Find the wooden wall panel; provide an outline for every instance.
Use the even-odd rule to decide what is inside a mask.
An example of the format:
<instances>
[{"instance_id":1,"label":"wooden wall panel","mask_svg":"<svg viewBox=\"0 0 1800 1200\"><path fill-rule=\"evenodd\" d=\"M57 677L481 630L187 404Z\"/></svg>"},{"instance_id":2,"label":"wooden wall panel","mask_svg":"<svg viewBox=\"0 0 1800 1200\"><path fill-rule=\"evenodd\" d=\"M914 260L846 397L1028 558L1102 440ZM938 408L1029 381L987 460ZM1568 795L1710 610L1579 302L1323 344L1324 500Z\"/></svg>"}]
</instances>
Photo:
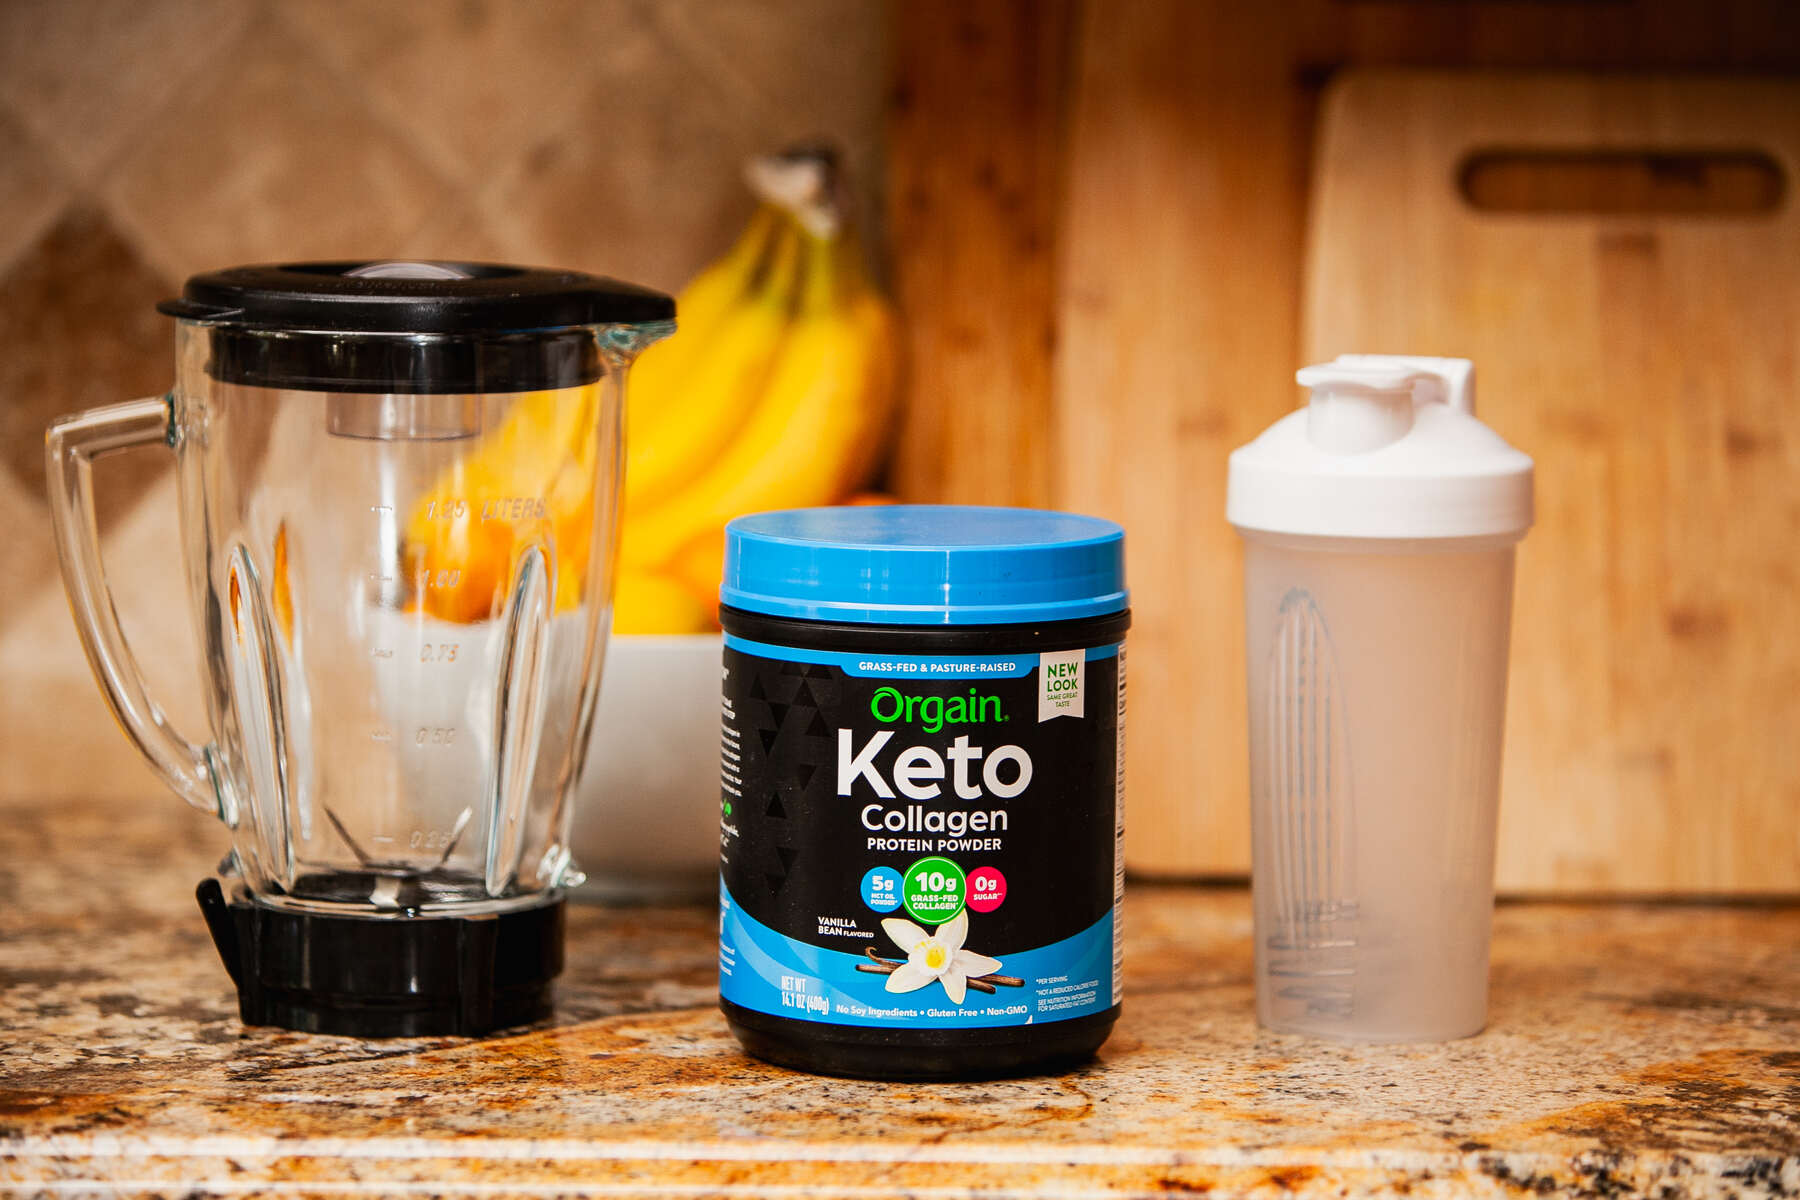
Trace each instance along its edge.
<instances>
[{"instance_id":1,"label":"wooden wall panel","mask_svg":"<svg viewBox=\"0 0 1800 1200\"><path fill-rule=\"evenodd\" d=\"M892 143L892 258L915 357L909 420L895 481L905 497L1052 504L1110 514L1128 522L1137 625L1132 636L1128 865L1143 875L1239 874L1248 868L1239 549L1222 516L1224 455L1301 398L1290 380L1300 362L1299 309L1311 145L1320 90L1338 69L1361 64L1691 69L1794 73L1800 69L1800 10L1786 0L1640 0L1579 4L1310 0L1249 6L1232 0L1063 0L1051 7L985 0L949 5L896 3L898 97ZM972 179L1037 178L1046 190L1008 214ZM1594 831L1600 860L1627 853L1615 830ZM1044 49L1067 42L1066 61Z\"/></svg>"},{"instance_id":2,"label":"wooden wall panel","mask_svg":"<svg viewBox=\"0 0 1800 1200\"><path fill-rule=\"evenodd\" d=\"M1790 199L1760 213L1477 211L1458 192L1459 165L1475 150L1661 152L1660 172L1697 147L1759 152L1791 181L1800 171L1800 82L1580 74L1352 72L1336 82L1320 128L1304 321L1309 359L1377 345L1475 358L1482 418L1536 458L1538 519L1519 552L1498 876L1509 890L1644 892L1786 891L1800 886L1800 756L1792 733L1800 727L1800 577L1792 564L1800 536L1800 286L1800 208ZM1685 207L1703 200L1716 169L1695 156L1671 186Z\"/></svg>"},{"instance_id":3,"label":"wooden wall panel","mask_svg":"<svg viewBox=\"0 0 1800 1200\"><path fill-rule=\"evenodd\" d=\"M1061 0L909 0L894 9L895 88L890 131L889 215L897 300L906 314L907 400L892 469L892 485L903 497L958 502L1038 506L1051 493L1052 359L1055 340L1055 258L1062 178L1067 49L1072 5Z\"/></svg>"},{"instance_id":4,"label":"wooden wall panel","mask_svg":"<svg viewBox=\"0 0 1800 1200\"><path fill-rule=\"evenodd\" d=\"M1223 518L1226 455L1292 404L1289 372L1269 368L1295 357L1306 99L1291 83L1291 46L1280 24L1257 6L1155 4L1088 8L1079 40L1059 321L1056 502L1125 523L1134 613L1130 667L1128 863L1154 875L1243 871L1249 855L1239 545Z\"/></svg>"}]
</instances>

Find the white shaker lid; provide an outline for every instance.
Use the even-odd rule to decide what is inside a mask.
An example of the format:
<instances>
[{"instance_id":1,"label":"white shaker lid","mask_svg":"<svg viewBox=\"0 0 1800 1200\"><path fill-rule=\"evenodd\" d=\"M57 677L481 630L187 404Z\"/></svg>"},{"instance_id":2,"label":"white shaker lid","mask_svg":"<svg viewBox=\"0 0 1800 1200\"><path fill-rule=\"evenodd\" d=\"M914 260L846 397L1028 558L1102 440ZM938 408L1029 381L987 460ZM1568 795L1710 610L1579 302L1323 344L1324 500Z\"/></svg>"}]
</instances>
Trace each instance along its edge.
<instances>
[{"instance_id":1,"label":"white shaker lid","mask_svg":"<svg viewBox=\"0 0 1800 1200\"><path fill-rule=\"evenodd\" d=\"M1533 521L1533 462L1474 416L1473 364L1465 359L1346 354L1329 363L1302 368L1297 382L1312 389L1310 404L1278 421L1256 439L1232 453L1229 461L1227 517L1233 525L1247 531L1354 538L1453 538L1524 534Z\"/></svg>"}]
</instances>

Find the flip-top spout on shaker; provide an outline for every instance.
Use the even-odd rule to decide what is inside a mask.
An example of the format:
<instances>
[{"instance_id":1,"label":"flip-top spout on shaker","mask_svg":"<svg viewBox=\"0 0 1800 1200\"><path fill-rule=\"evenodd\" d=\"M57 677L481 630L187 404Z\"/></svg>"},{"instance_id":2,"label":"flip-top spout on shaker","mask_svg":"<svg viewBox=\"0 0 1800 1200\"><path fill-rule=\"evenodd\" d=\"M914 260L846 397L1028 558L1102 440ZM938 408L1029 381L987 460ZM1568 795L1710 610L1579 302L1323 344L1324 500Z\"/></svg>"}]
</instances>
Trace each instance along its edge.
<instances>
[{"instance_id":1,"label":"flip-top spout on shaker","mask_svg":"<svg viewBox=\"0 0 1800 1200\"><path fill-rule=\"evenodd\" d=\"M562 959L562 890L581 880L568 848L573 779L591 724L611 601L625 372L638 350L672 330L673 301L654 292L579 273L486 263L305 263L244 267L196 276L161 311L176 318L176 378L170 393L62 418L48 432L52 511L70 603L91 665L119 722L170 788L229 828L233 847L224 877L202 881L198 897L249 1023L370 1036L478 1033L544 1016ZM206 675L209 736L196 742L176 731L146 690L106 586L93 510L91 464L106 453L138 444L163 444L175 453L187 574Z\"/></svg>"},{"instance_id":2,"label":"flip-top spout on shaker","mask_svg":"<svg viewBox=\"0 0 1800 1200\"><path fill-rule=\"evenodd\" d=\"M1231 454L1227 517L1239 529L1297 536L1368 538L1448 538L1523 535L1532 522L1532 462L1474 416L1474 366L1468 360L1411 356L1347 355L1298 371L1297 382L1311 390L1309 403Z\"/></svg>"},{"instance_id":3,"label":"flip-top spout on shaker","mask_svg":"<svg viewBox=\"0 0 1800 1200\"><path fill-rule=\"evenodd\" d=\"M1454 409L1472 416L1473 364L1465 360L1410 358L1391 356L1343 356L1334 362L1303 368L1297 374L1298 383L1313 390L1307 413L1307 435L1312 444L1330 453L1355 454L1379 449L1404 437L1413 428L1415 405L1435 401L1449 404Z\"/></svg>"},{"instance_id":4,"label":"flip-top spout on shaker","mask_svg":"<svg viewBox=\"0 0 1800 1200\"><path fill-rule=\"evenodd\" d=\"M1487 956L1514 549L1532 521L1532 462L1474 417L1474 370L1468 360L1349 354L1297 372L1310 400L1230 457L1227 513L1245 540L1254 904L1259 1019L1272 1028L1357 1040L1432 1040L1474 1033L1485 1021Z\"/></svg>"}]
</instances>

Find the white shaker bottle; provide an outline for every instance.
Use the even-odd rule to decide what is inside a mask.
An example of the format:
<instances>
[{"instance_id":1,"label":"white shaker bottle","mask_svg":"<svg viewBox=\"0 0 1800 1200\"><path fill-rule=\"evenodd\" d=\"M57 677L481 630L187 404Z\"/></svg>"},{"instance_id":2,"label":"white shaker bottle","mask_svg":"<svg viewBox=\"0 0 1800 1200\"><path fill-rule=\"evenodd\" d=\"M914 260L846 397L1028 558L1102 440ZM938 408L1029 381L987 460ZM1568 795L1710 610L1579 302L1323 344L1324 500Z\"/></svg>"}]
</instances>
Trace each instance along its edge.
<instances>
[{"instance_id":1,"label":"white shaker bottle","mask_svg":"<svg viewBox=\"0 0 1800 1200\"><path fill-rule=\"evenodd\" d=\"M1312 399L1230 457L1227 517L1245 539L1256 990L1259 1021L1272 1029L1359 1041L1443 1040L1477 1033L1485 1023L1495 841L1515 546L1532 522L1532 462L1473 416L1473 364L1462 359L1351 355L1298 372Z\"/></svg>"}]
</instances>

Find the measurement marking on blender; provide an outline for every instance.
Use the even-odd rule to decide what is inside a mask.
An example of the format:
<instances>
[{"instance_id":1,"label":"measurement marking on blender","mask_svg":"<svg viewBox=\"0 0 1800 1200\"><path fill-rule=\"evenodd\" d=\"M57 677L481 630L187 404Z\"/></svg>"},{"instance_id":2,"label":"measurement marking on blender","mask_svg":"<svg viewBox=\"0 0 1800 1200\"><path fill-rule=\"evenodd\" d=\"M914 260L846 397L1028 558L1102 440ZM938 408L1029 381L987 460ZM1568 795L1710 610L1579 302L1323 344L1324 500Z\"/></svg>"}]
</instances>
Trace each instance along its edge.
<instances>
[{"instance_id":1,"label":"measurement marking on blender","mask_svg":"<svg viewBox=\"0 0 1800 1200\"><path fill-rule=\"evenodd\" d=\"M392 514L394 510L392 506L384 505L370 505L370 511L383 514Z\"/></svg>"},{"instance_id":2,"label":"measurement marking on blender","mask_svg":"<svg viewBox=\"0 0 1800 1200\"><path fill-rule=\"evenodd\" d=\"M483 502L479 519L484 522L498 520L546 519L548 514L545 499L535 496L519 496L490 499Z\"/></svg>"},{"instance_id":3,"label":"measurement marking on blender","mask_svg":"<svg viewBox=\"0 0 1800 1200\"><path fill-rule=\"evenodd\" d=\"M370 652L370 657L378 659L389 659L393 658L393 652L391 648L373 647Z\"/></svg>"},{"instance_id":4,"label":"measurement marking on blender","mask_svg":"<svg viewBox=\"0 0 1800 1200\"><path fill-rule=\"evenodd\" d=\"M390 742L394 739L391 731L384 729L377 729L370 732L370 740L379 743L385 743Z\"/></svg>"},{"instance_id":5,"label":"measurement marking on blender","mask_svg":"<svg viewBox=\"0 0 1800 1200\"><path fill-rule=\"evenodd\" d=\"M442 849L435 866L441 867L447 862L473 818L473 808L464 807L452 828L447 833L441 831L416 829L410 834L409 847L415 849Z\"/></svg>"}]
</instances>

